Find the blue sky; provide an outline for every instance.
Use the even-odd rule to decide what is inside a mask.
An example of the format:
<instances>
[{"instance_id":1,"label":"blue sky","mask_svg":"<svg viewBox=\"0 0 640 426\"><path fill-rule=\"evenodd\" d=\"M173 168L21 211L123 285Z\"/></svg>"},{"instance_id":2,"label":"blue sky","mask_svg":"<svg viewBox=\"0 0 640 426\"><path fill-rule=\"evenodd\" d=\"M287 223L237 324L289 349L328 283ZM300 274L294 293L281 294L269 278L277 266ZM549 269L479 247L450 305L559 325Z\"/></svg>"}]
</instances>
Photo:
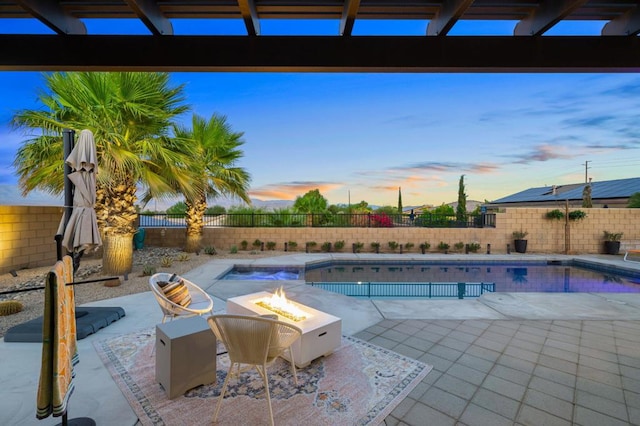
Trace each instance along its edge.
<instances>
[{"instance_id":1,"label":"blue sky","mask_svg":"<svg viewBox=\"0 0 640 426\"><path fill-rule=\"evenodd\" d=\"M184 84L193 112L206 116L216 113L225 114L234 130L244 132L244 157L240 164L252 174L251 197L261 199L292 199L316 187L332 204L364 201L378 205L396 205L400 186L404 205L440 204L456 200L460 175L464 174L468 200L493 200L530 187L583 182L588 161L588 176L598 181L639 176L640 166L640 97L640 75L630 74L308 74L256 73L171 73L175 84ZM15 110L37 107L36 92L42 87L40 73L0 71L0 187L17 184L11 164L24 135L10 129L7 123ZM353 34L424 34L426 22L412 22L401 27L378 22L360 25L357 20ZM511 34L515 23L460 23L458 34ZM603 23L589 23L554 29L555 33L597 34ZM294 24L266 23L262 25L263 34L296 34L301 30ZM318 34L335 34L337 22L315 24L311 31ZM235 22L219 32L243 34L241 23ZM173 23L177 34L182 27L199 34L197 24ZM101 33L101 27L87 22L89 33Z\"/></svg>"}]
</instances>

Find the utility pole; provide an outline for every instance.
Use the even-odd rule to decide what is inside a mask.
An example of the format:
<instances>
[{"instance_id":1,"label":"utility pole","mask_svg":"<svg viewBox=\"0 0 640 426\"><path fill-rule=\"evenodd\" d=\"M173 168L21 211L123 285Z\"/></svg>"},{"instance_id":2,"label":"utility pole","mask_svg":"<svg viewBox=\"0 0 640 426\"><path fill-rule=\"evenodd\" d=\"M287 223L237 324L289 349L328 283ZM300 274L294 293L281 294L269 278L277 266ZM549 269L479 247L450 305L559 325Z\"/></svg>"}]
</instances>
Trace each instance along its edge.
<instances>
[{"instance_id":1,"label":"utility pole","mask_svg":"<svg viewBox=\"0 0 640 426\"><path fill-rule=\"evenodd\" d=\"M585 184L588 183L588 163L592 161L585 161L584 165L585 167Z\"/></svg>"}]
</instances>

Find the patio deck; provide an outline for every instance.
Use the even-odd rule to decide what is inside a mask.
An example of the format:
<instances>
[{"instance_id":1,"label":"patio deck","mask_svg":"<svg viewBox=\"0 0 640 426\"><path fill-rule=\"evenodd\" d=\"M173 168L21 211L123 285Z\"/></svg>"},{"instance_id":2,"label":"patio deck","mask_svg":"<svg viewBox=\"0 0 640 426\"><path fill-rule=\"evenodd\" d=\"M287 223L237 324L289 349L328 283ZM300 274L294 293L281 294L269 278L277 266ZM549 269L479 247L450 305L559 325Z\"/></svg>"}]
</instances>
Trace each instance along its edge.
<instances>
[{"instance_id":1,"label":"patio deck","mask_svg":"<svg viewBox=\"0 0 640 426\"><path fill-rule=\"evenodd\" d=\"M265 259L215 260L184 275L214 296L214 312L222 311L227 298L263 290L269 291L282 284L289 298L343 319L343 332L433 365L434 369L385 420L386 425L540 425L615 425L640 424L640 294L584 294L503 293L489 294L474 300L358 300L308 287L301 281L223 281L214 279L236 264L293 266L328 258L374 257L379 260L398 259L396 255L296 254ZM87 306L119 306L125 308L126 316L108 327L78 342L81 363L77 366L76 389L69 402L69 418L91 417L99 424L136 425L137 418L94 350L93 342L155 325L162 316L151 292L93 303ZM60 423L60 418L35 419L35 405L42 345L33 343L5 343L2 339L0 348L0 424L23 425L51 425ZM640 265L631 265L619 256L578 256L585 259L640 270ZM465 259L509 260L547 258L533 255L465 255Z\"/></svg>"}]
</instances>

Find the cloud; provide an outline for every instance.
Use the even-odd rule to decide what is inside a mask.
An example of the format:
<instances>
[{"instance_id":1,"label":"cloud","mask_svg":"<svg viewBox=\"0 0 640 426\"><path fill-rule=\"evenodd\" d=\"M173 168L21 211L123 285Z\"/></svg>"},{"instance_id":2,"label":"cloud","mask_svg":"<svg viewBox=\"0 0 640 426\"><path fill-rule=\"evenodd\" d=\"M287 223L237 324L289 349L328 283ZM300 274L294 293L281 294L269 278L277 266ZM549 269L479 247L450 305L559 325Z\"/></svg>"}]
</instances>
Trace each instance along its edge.
<instances>
[{"instance_id":1,"label":"cloud","mask_svg":"<svg viewBox=\"0 0 640 426\"><path fill-rule=\"evenodd\" d=\"M530 151L523 154L510 156L517 159L516 164L527 164L533 162L544 162L556 159L568 159L576 157L580 155L580 153L570 153L566 152L567 148L565 147L555 145L543 144L535 147Z\"/></svg>"},{"instance_id":2,"label":"cloud","mask_svg":"<svg viewBox=\"0 0 640 426\"><path fill-rule=\"evenodd\" d=\"M299 196L303 195L309 191L317 189L322 193L325 193L343 186L342 183L325 182L315 181L297 181L293 182L289 182L265 185L257 188L252 188L249 192L249 196L264 199L279 199L292 200Z\"/></svg>"}]
</instances>

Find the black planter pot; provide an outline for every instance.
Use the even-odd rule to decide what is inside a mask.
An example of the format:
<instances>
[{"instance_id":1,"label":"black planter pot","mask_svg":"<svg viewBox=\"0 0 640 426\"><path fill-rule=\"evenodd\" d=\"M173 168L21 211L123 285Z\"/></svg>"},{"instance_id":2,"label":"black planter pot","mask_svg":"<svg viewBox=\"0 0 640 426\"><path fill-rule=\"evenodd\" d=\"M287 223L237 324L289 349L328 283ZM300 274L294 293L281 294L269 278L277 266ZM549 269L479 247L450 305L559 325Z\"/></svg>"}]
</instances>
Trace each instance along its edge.
<instances>
[{"instance_id":1,"label":"black planter pot","mask_svg":"<svg viewBox=\"0 0 640 426\"><path fill-rule=\"evenodd\" d=\"M612 255L616 255L619 253L620 247L620 241L606 241L604 242L605 248L605 253L608 254Z\"/></svg>"},{"instance_id":2,"label":"black planter pot","mask_svg":"<svg viewBox=\"0 0 640 426\"><path fill-rule=\"evenodd\" d=\"M514 241L514 247L516 252L521 253L526 253L527 244L527 240L521 239L517 239L515 240Z\"/></svg>"}]
</instances>

